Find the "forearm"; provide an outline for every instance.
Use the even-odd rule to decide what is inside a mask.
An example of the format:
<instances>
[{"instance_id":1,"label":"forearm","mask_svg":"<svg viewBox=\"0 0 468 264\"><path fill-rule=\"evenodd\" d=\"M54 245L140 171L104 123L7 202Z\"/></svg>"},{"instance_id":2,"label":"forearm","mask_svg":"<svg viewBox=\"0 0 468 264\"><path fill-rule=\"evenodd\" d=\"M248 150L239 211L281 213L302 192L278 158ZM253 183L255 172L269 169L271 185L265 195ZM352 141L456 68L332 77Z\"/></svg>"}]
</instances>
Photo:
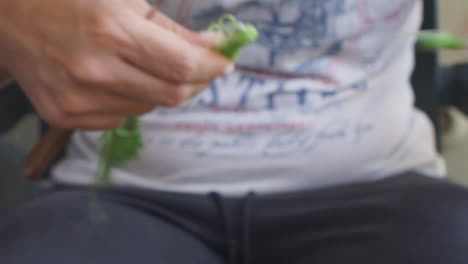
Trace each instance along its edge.
<instances>
[{"instance_id":1,"label":"forearm","mask_svg":"<svg viewBox=\"0 0 468 264\"><path fill-rule=\"evenodd\" d=\"M5 72L0 69L0 87L4 85L12 80L11 76L6 72Z\"/></svg>"},{"instance_id":2,"label":"forearm","mask_svg":"<svg viewBox=\"0 0 468 264\"><path fill-rule=\"evenodd\" d=\"M3 19L1 19L5 17L7 13L5 12L9 6L7 4L11 1L4 0L0 0L0 35L1 39L5 38L4 37L3 34L5 30L4 29L3 24ZM4 69L2 63L2 61L4 62L5 60L0 61L0 87L1 87L11 80L10 76ZM0 49L4 50L3 49L2 46L0 42Z\"/></svg>"}]
</instances>

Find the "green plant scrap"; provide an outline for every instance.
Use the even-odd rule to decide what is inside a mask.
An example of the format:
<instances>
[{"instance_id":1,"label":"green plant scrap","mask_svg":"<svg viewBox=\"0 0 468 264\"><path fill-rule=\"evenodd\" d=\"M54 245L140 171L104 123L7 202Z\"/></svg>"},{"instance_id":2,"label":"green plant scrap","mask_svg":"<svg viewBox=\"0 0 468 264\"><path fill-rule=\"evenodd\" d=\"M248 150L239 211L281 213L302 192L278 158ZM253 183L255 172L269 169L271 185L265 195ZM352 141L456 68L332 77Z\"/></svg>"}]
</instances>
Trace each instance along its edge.
<instances>
[{"instance_id":1,"label":"green plant scrap","mask_svg":"<svg viewBox=\"0 0 468 264\"><path fill-rule=\"evenodd\" d=\"M421 31L418 36L417 41L417 49L427 51L446 50L450 50L467 49L467 43L465 38L456 35L451 33L446 32L442 32L429 30L430 31Z\"/></svg>"}]
</instances>

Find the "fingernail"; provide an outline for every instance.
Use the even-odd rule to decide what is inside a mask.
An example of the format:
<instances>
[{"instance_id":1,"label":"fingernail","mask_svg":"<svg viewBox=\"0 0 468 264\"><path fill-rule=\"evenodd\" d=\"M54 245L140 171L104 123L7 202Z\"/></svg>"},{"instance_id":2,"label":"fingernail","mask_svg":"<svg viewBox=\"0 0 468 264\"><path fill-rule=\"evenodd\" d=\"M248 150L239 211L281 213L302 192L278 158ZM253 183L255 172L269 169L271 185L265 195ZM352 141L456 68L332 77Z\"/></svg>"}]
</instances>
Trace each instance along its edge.
<instances>
[{"instance_id":1,"label":"fingernail","mask_svg":"<svg viewBox=\"0 0 468 264\"><path fill-rule=\"evenodd\" d=\"M204 39L213 43L214 44L218 44L221 40L221 36L217 33L210 31L202 31L204 32L200 32L200 36Z\"/></svg>"},{"instance_id":2,"label":"fingernail","mask_svg":"<svg viewBox=\"0 0 468 264\"><path fill-rule=\"evenodd\" d=\"M234 64L230 64L225 68L224 73L226 75L233 73L235 70L235 66Z\"/></svg>"}]
</instances>

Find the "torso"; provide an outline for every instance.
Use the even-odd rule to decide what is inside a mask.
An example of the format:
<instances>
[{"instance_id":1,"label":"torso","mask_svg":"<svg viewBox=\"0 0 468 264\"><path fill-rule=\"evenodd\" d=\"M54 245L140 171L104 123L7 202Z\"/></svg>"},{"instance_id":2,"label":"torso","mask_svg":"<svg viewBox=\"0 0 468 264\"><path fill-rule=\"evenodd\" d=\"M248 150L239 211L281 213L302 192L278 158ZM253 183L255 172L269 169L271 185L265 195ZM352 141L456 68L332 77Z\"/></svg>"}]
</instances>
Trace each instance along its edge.
<instances>
[{"instance_id":1,"label":"torso","mask_svg":"<svg viewBox=\"0 0 468 264\"><path fill-rule=\"evenodd\" d=\"M238 71L213 83L199 96L183 106L172 109L159 109L144 117L145 150L142 158L121 169L113 170L113 177L116 184L185 192L206 192L215 190L231 194L242 193L252 189L261 192L277 192L377 179L406 170L420 170L433 175L443 175L443 167L433 145L432 129L426 118L413 108L413 96L409 80L413 64L413 37L399 37L418 30L421 17L421 2L404 0L392 1L352 0L208 0L198 1L181 0L168 2L161 9L191 29L202 30L224 12L233 13L241 19L254 23L260 31L260 41L244 50L238 62ZM53 171L54 177L60 181L79 183L90 183L94 173L100 133L80 132L75 135L66 158Z\"/></svg>"}]
</instances>

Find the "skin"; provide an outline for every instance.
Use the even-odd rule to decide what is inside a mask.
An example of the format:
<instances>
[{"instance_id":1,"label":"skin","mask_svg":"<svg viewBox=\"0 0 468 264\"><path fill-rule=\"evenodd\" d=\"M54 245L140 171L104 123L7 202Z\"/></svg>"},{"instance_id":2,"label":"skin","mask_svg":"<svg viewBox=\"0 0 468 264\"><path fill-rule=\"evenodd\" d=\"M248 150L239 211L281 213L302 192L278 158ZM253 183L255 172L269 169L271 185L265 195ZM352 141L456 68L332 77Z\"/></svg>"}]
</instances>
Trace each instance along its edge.
<instances>
[{"instance_id":1,"label":"skin","mask_svg":"<svg viewBox=\"0 0 468 264\"><path fill-rule=\"evenodd\" d=\"M11 79L11 77L8 73L4 72L1 72L0 70L0 86L7 84Z\"/></svg>"},{"instance_id":2,"label":"skin","mask_svg":"<svg viewBox=\"0 0 468 264\"><path fill-rule=\"evenodd\" d=\"M145 114L158 106L177 106L195 95L206 87L208 83L232 69L231 62L213 50L216 41L184 28L157 11L151 19L145 18L152 8L143 0L0 0L0 79L14 78L20 85L35 107L39 115L50 124L63 128L84 129L112 129L121 125L125 116Z\"/></svg>"}]
</instances>

